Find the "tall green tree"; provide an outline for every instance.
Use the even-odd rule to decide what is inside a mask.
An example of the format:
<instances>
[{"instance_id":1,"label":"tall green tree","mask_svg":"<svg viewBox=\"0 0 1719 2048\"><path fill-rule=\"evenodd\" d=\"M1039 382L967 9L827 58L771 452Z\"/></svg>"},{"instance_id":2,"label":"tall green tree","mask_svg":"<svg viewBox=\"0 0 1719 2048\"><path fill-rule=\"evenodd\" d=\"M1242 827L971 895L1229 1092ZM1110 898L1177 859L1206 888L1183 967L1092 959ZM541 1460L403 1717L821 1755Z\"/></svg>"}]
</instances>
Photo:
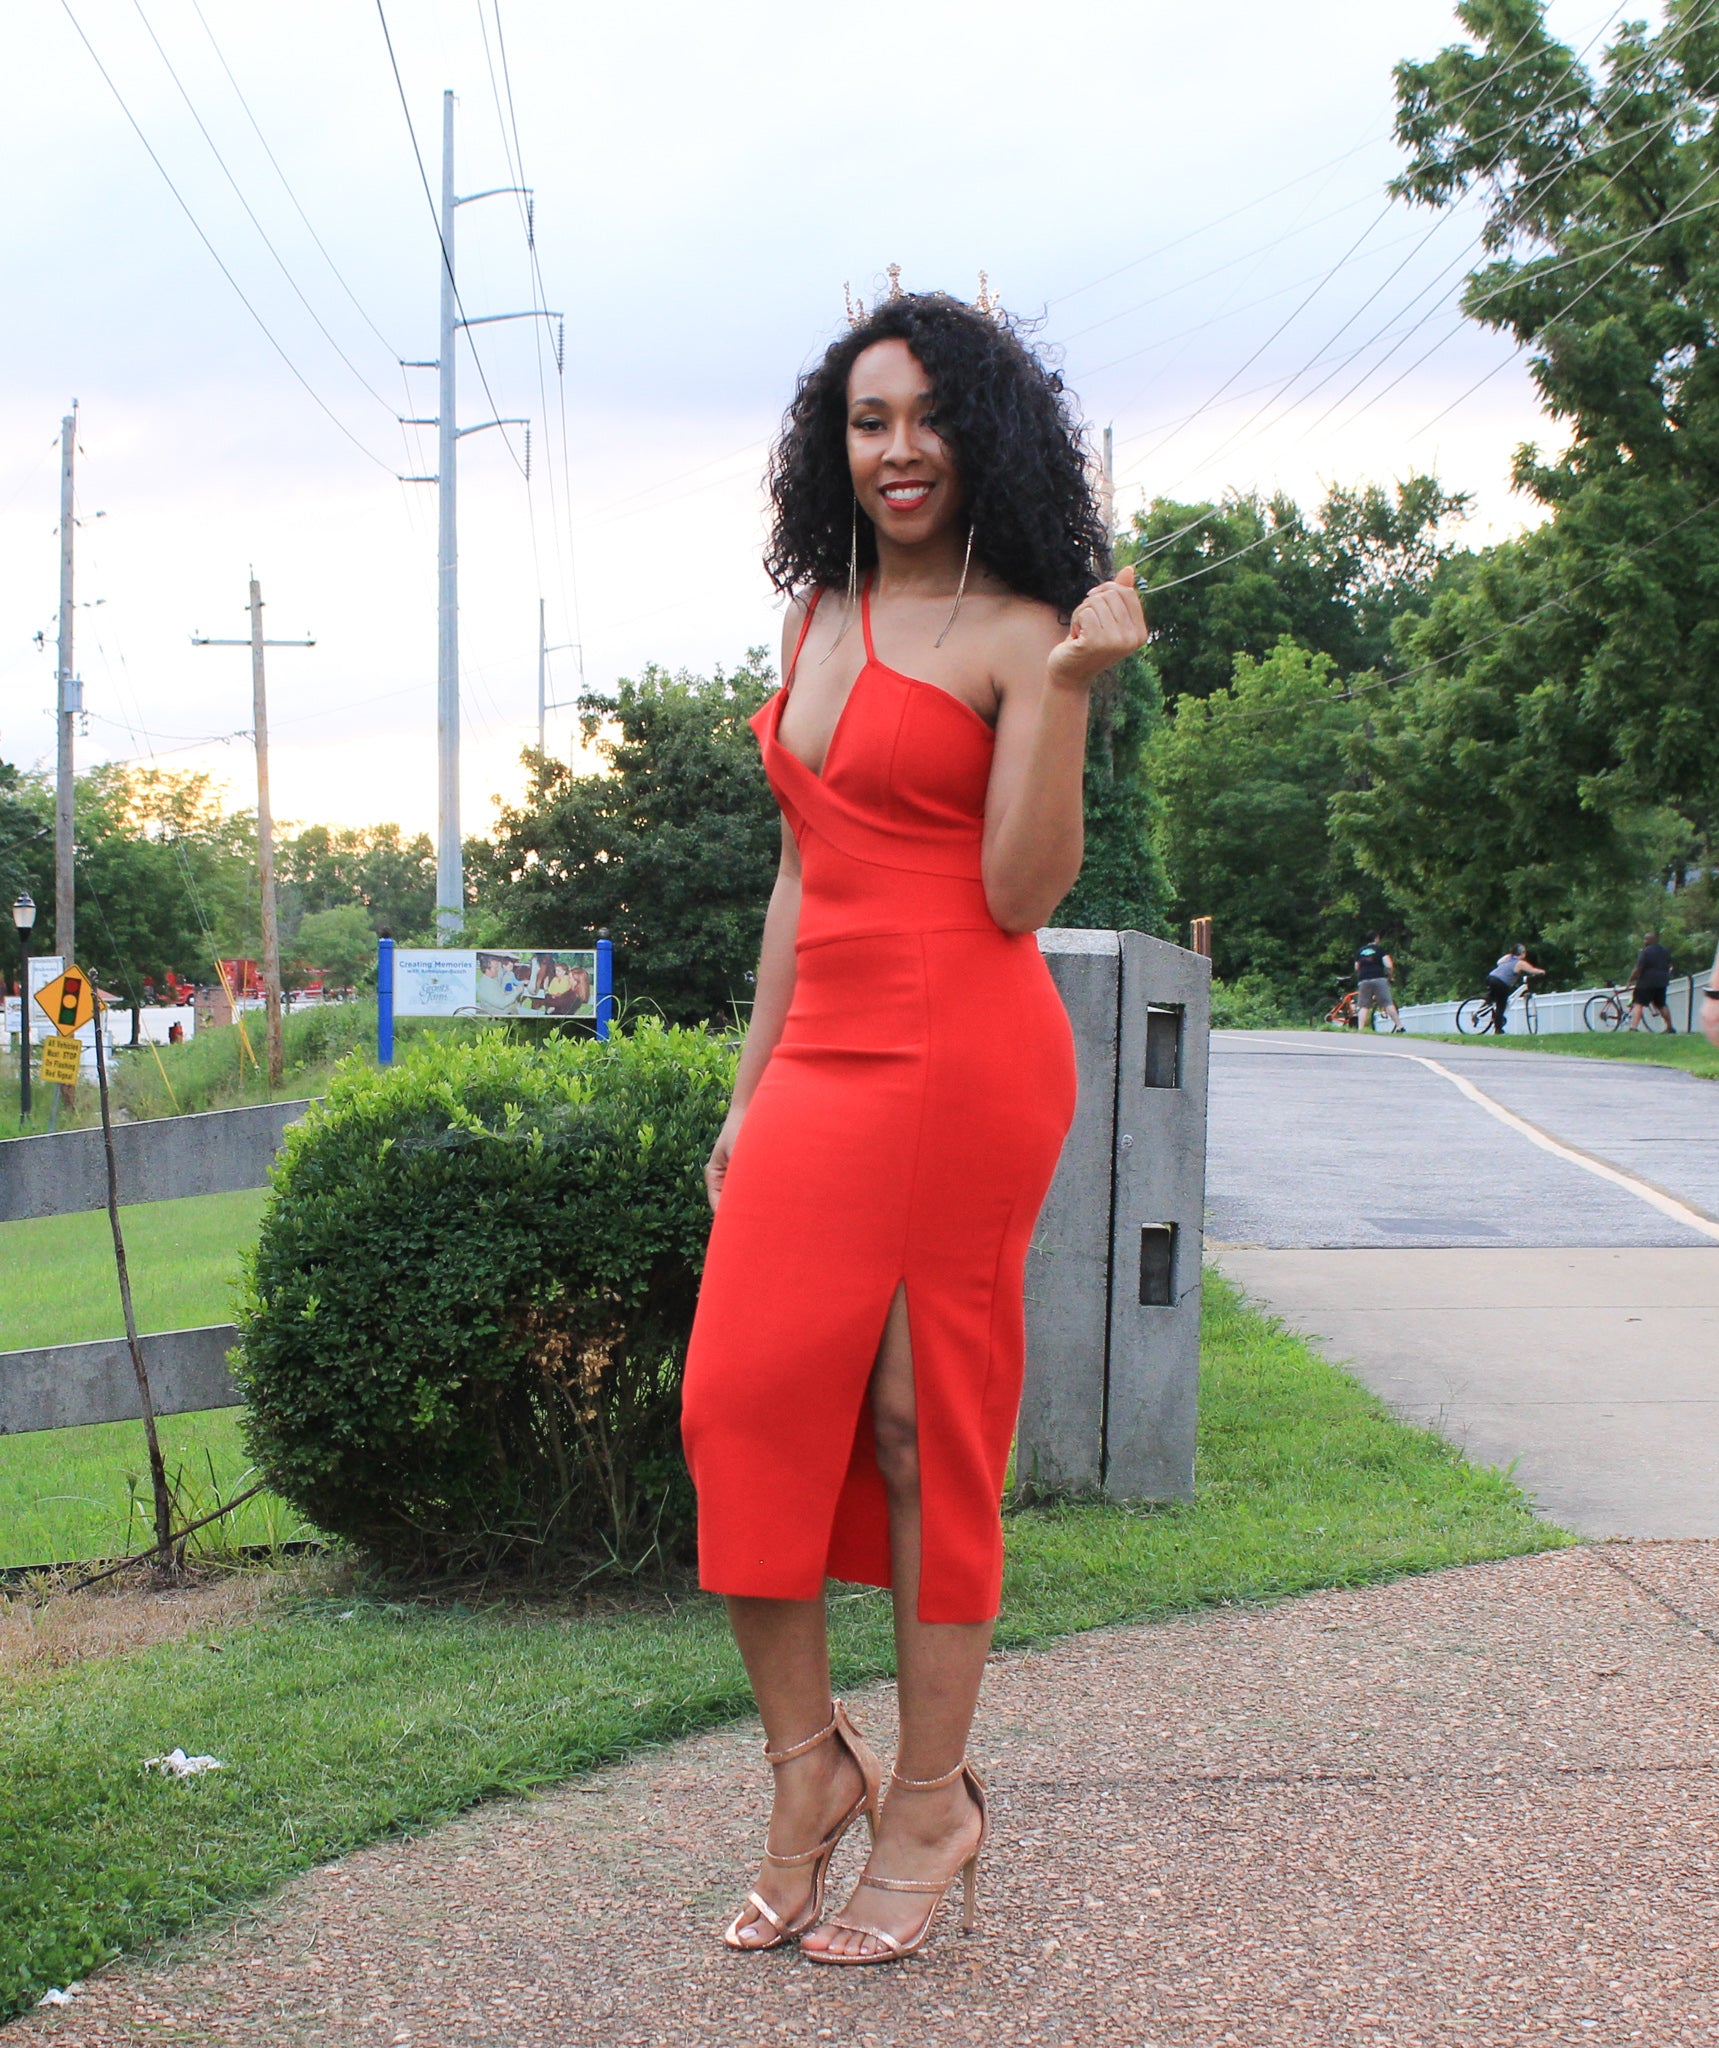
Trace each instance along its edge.
<instances>
[{"instance_id":1,"label":"tall green tree","mask_svg":"<svg viewBox=\"0 0 1719 2048\"><path fill-rule=\"evenodd\" d=\"M25 773L12 764L0 760L0 918L3 922L0 939L8 948L3 974L9 986L17 971L16 936L11 927L10 911L20 894L28 893L38 907L38 930L32 933L32 949L44 952L52 918L53 866L53 802L51 789L40 775Z\"/></svg>"},{"instance_id":2,"label":"tall green tree","mask_svg":"<svg viewBox=\"0 0 1719 2048\"><path fill-rule=\"evenodd\" d=\"M1414 799L1380 781L1366 803L1347 806L1348 824L1370 864L1421 903L1454 967L1465 922L1474 932L1464 962L1486 950L1500 917L1569 929L1608 958L1625 942L1626 904L1658 860L1670 870L1712 867L1719 810L1719 101L1719 13L1709 0L1671 0L1659 29L1626 21L1591 69L1546 30L1544 0L1464 0L1455 13L1473 40L1397 69L1398 133L1409 157L1395 190L1433 208L1484 195L1488 259L1468 280L1463 303L1471 318L1516 337L1561 443L1517 452L1515 481L1551 512L1547 528L1508 549L1400 643L1404 666L1436 664L1380 722L1380 750L1366 765L1376 778L1410 776L1424 806L1440 752L1453 753L1441 800L1460 803L1461 845L1445 865Z\"/></svg>"},{"instance_id":3,"label":"tall green tree","mask_svg":"<svg viewBox=\"0 0 1719 2048\"><path fill-rule=\"evenodd\" d=\"M281 841L277 858L282 929L295 934L301 918L348 905L358 905L368 914L373 930L402 939L431 932L435 919L436 853L429 835L421 833L408 838L396 823L360 828L307 827Z\"/></svg>"},{"instance_id":4,"label":"tall green tree","mask_svg":"<svg viewBox=\"0 0 1719 2048\"><path fill-rule=\"evenodd\" d=\"M1287 635L1347 673L1373 668L1387 656L1396 620L1425 610L1468 502L1464 494L1447 492L1432 476L1413 475L1388 492L1376 484L1332 487L1315 518L1287 497L1236 496L1217 504L1187 505L1161 498L1137 515L1118 545L1118 560L1135 562L1153 629L1152 655L1168 702L1228 688L1238 654L1260 661Z\"/></svg>"},{"instance_id":5,"label":"tall green tree","mask_svg":"<svg viewBox=\"0 0 1719 2048\"><path fill-rule=\"evenodd\" d=\"M672 675L651 665L638 680L623 679L613 700L592 694L579 699L582 735L605 763L602 772L579 774L547 755L527 751L528 789L520 804L499 809L493 845L477 853L474 883L478 914L497 939L520 945L584 945L605 926L616 944L616 979L622 997L652 1004L673 1022L722 1021L747 1002L780 849L778 817L747 722L775 684L766 652L759 647L732 673Z\"/></svg>"},{"instance_id":6,"label":"tall green tree","mask_svg":"<svg viewBox=\"0 0 1719 2048\"><path fill-rule=\"evenodd\" d=\"M216 957L255 950L259 909L254 816L227 812L210 776L107 763L78 778L75 789L78 948L83 966L132 1000L140 999L145 980L161 985L169 969L187 980L214 981Z\"/></svg>"},{"instance_id":7,"label":"tall green tree","mask_svg":"<svg viewBox=\"0 0 1719 2048\"><path fill-rule=\"evenodd\" d=\"M1508 943L1521 939L1557 982L1573 986L1626 971L1630 931L1644 920L1644 884L1674 855L1688 828L1676 811L1638 796L1617 774L1611 737L1566 682L1579 664L1588 629L1556 595L1568 586L1563 538L1551 524L1476 560L1461 589L1441 594L1429 619L1403 638L1403 652L1425 666L1401 689L1371 687L1355 700L1367 713L1345 746L1351 784L1332 793L1332 831L1403 912L1413 933L1418 989L1434 997L1470 993Z\"/></svg>"},{"instance_id":8,"label":"tall green tree","mask_svg":"<svg viewBox=\"0 0 1719 2048\"><path fill-rule=\"evenodd\" d=\"M1360 870L1348 846L1332 835L1329 806L1352 776L1345 750L1363 715L1328 656L1307 650L1286 636L1261 661L1238 655L1230 685L1205 696L1185 695L1171 709L1149 747L1149 766L1161 808L1159 837L1173 889L1176 921L1209 914L1214 921L1213 970L1225 980L1263 975L1287 1003L1330 1001L1334 979L1348 972L1357 942L1370 929L1391 927L1392 910L1379 885Z\"/></svg>"}]
</instances>

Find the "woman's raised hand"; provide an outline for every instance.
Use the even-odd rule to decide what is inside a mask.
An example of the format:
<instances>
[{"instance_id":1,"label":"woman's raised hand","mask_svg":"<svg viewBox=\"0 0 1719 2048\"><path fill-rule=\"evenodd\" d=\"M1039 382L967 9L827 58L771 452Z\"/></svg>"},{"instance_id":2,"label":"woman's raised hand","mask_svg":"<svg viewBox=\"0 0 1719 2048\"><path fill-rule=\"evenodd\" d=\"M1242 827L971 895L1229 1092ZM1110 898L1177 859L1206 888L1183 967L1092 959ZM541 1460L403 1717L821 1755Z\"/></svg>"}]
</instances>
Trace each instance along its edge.
<instances>
[{"instance_id":1,"label":"woman's raised hand","mask_svg":"<svg viewBox=\"0 0 1719 2048\"><path fill-rule=\"evenodd\" d=\"M1138 650L1147 640L1147 628L1139 594L1135 590L1133 566L1121 568L1114 580L1096 585L1073 613L1068 634L1049 654L1049 672L1052 682L1065 687L1086 687L1096 676Z\"/></svg>"}]
</instances>

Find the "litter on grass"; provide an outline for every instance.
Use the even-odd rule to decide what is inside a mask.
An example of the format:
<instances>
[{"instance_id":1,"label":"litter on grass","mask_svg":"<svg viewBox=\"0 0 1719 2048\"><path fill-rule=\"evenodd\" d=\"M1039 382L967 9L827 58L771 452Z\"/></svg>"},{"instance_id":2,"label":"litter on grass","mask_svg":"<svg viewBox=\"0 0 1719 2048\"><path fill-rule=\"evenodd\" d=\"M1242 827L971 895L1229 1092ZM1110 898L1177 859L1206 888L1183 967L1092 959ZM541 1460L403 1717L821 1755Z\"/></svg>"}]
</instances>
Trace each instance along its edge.
<instances>
[{"instance_id":1,"label":"litter on grass","mask_svg":"<svg viewBox=\"0 0 1719 2048\"><path fill-rule=\"evenodd\" d=\"M73 1982L63 1989L59 1988L51 1988L37 2001L38 2007L53 2007L70 2005L76 1995L82 1988L81 1982Z\"/></svg>"},{"instance_id":2,"label":"litter on grass","mask_svg":"<svg viewBox=\"0 0 1719 2048\"><path fill-rule=\"evenodd\" d=\"M145 1760L143 1768L158 1770L163 1774L178 1778L184 1778L224 1768L220 1761L209 1755L187 1756L182 1748L175 1748L171 1753Z\"/></svg>"}]
</instances>

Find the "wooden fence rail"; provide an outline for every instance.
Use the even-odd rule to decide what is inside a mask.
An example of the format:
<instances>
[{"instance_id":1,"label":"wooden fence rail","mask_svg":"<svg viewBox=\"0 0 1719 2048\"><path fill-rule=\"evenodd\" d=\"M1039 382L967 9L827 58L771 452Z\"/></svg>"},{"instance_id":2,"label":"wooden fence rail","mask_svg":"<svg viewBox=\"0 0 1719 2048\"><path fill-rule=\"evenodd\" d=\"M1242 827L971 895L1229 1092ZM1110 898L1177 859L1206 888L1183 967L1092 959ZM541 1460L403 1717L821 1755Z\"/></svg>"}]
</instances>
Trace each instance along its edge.
<instances>
[{"instance_id":1,"label":"wooden fence rail","mask_svg":"<svg viewBox=\"0 0 1719 2048\"><path fill-rule=\"evenodd\" d=\"M120 1201L127 1205L264 1187L286 1128L304 1115L310 1103L298 1101L118 1125L114 1132ZM135 1376L126 1342L122 1338L0 1353L0 1435L140 1418ZM0 1223L105 1208L106 1190L101 1131L90 1129L0 1142ZM157 1414L173 1414L236 1405L239 1398L225 1360L239 1333L230 1323L145 1335L141 1341Z\"/></svg>"}]
</instances>

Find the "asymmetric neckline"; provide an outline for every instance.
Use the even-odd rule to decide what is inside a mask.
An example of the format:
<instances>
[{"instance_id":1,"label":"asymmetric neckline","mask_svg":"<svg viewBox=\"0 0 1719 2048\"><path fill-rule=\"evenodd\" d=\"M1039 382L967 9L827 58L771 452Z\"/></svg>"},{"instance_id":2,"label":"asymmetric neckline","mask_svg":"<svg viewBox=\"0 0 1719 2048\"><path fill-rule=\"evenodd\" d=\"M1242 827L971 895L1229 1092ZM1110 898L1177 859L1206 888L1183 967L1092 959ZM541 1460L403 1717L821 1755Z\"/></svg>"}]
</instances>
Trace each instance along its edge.
<instances>
[{"instance_id":1,"label":"asymmetric neckline","mask_svg":"<svg viewBox=\"0 0 1719 2048\"><path fill-rule=\"evenodd\" d=\"M885 676L949 702L993 742L996 730L966 699L947 689L889 666L877 658L871 629L870 602L871 578L869 574L860 592L860 613L866 658L842 702L818 767L813 768L780 739L780 722L795 680L799 659L817 607L824 594L821 586L813 595L782 687L777 694L769 732L774 745L812 779L822 783L855 697L871 671L876 670Z\"/></svg>"}]
</instances>

